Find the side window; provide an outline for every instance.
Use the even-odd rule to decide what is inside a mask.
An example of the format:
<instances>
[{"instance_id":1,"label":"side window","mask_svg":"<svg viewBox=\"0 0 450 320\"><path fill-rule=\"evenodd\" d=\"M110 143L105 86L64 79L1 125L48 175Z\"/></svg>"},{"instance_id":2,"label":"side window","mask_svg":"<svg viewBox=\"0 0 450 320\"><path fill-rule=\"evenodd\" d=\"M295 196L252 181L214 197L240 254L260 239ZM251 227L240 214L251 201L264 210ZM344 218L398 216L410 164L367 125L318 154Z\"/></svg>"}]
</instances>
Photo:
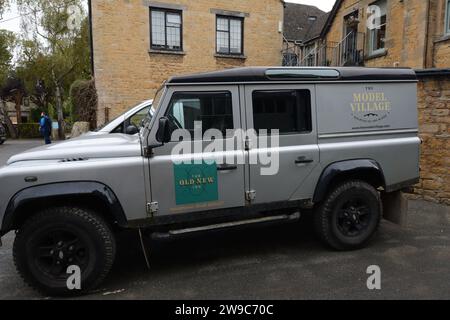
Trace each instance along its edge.
<instances>
[{"instance_id":1,"label":"side window","mask_svg":"<svg viewBox=\"0 0 450 320\"><path fill-rule=\"evenodd\" d=\"M217 16L216 21L216 51L218 54L235 55L239 55L243 54L243 41L244 37L243 32L243 27L244 21L242 18L238 18L223 16Z\"/></svg>"},{"instance_id":2,"label":"side window","mask_svg":"<svg viewBox=\"0 0 450 320\"><path fill-rule=\"evenodd\" d=\"M170 119L172 126L172 131L178 129L187 129L193 138L195 122L202 122L203 135L208 129L216 129L222 132L224 138L228 130L234 130L232 100L232 94L229 92L205 92L189 93L177 92L172 97L166 116Z\"/></svg>"},{"instance_id":3,"label":"side window","mask_svg":"<svg viewBox=\"0 0 450 320\"><path fill-rule=\"evenodd\" d=\"M143 121L147 116L150 110L150 106L146 107L134 115L130 118L130 124L136 126L137 128L141 128Z\"/></svg>"},{"instance_id":4,"label":"side window","mask_svg":"<svg viewBox=\"0 0 450 320\"><path fill-rule=\"evenodd\" d=\"M110 133L124 133L124 128L123 123L121 124Z\"/></svg>"},{"instance_id":5,"label":"side window","mask_svg":"<svg viewBox=\"0 0 450 320\"><path fill-rule=\"evenodd\" d=\"M155 50L161 50L182 51L182 11L154 8L150 8L151 32L151 48Z\"/></svg>"},{"instance_id":6,"label":"side window","mask_svg":"<svg viewBox=\"0 0 450 320\"><path fill-rule=\"evenodd\" d=\"M281 91L257 91L253 92L253 106L254 128L258 132L265 129L270 133L270 130L279 130L280 134L285 134L308 133L312 131L311 104L311 95L309 90L283 90Z\"/></svg>"},{"instance_id":7,"label":"side window","mask_svg":"<svg viewBox=\"0 0 450 320\"><path fill-rule=\"evenodd\" d=\"M386 0L380 0L372 4L374 6L378 6L380 10L381 17L380 18L380 25L375 27L371 31L369 28L369 54L376 54L383 51L385 48L386 35L387 11L387 4Z\"/></svg>"}]
</instances>

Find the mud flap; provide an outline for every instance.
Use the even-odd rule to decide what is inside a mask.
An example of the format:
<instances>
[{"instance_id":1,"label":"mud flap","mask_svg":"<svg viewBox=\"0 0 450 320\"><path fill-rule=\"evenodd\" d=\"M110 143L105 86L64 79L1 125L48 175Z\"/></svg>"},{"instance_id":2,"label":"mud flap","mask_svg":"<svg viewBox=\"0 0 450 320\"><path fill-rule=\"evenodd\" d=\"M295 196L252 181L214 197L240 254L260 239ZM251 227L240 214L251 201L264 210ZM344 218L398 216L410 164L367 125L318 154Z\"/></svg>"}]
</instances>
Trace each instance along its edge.
<instances>
[{"instance_id":1,"label":"mud flap","mask_svg":"<svg viewBox=\"0 0 450 320\"><path fill-rule=\"evenodd\" d=\"M382 198L383 209L384 213L383 214L385 219L389 221L402 227L407 227L408 204L408 200L400 190L396 192L388 193L382 193L381 200Z\"/></svg>"}]
</instances>

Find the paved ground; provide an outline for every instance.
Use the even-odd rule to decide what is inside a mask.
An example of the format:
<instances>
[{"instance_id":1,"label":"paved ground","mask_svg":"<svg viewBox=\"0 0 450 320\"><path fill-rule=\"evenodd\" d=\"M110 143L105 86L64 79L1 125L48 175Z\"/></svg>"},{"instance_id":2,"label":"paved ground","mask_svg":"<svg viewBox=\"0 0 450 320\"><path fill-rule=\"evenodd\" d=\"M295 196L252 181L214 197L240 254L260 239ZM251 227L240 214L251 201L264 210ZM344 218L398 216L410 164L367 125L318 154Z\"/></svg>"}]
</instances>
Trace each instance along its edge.
<instances>
[{"instance_id":1,"label":"paved ground","mask_svg":"<svg viewBox=\"0 0 450 320\"><path fill-rule=\"evenodd\" d=\"M152 247L152 270L147 272L135 233L124 233L120 237L118 258L111 274L102 288L84 299L450 299L450 208L420 201L410 201L410 219L408 227L403 229L387 222L383 223L378 235L369 248L357 252L337 253L326 249L314 238L307 218L303 223L269 229L233 232L187 238L179 241L155 243ZM11 248L14 235L9 233L4 239L4 247L0 249L0 299L38 299L42 298L24 285L15 272L11 256ZM382 291L369 291L366 286L366 270L369 265L379 265L382 272ZM4 164L10 155L40 143L27 141L9 142L0 148L0 165Z\"/></svg>"}]
</instances>

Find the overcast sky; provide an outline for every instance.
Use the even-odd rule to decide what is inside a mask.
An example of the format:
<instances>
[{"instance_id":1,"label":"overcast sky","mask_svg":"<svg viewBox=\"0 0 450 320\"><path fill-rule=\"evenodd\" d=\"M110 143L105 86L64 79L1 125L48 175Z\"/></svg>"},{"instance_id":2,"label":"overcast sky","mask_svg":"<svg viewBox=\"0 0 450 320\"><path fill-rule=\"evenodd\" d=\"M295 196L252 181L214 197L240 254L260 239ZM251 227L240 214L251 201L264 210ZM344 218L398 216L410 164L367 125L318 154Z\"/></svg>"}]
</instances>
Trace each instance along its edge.
<instances>
[{"instance_id":1,"label":"overcast sky","mask_svg":"<svg viewBox=\"0 0 450 320\"><path fill-rule=\"evenodd\" d=\"M9 30L16 32L20 31L20 19L15 17L19 16L16 9L12 8L13 9L9 12L4 13L2 18L0 21L0 29L4 29Z\"/></svg>"},{"instance_id":2,"label":"overcast sky","mask_svg":"<svg viewBox=\"0 0 450 320\"><path fill-rule=\"evenodd\" d=\"M5 29L17 32L21 31L20 30L20 19L16 17L20 16L19 15L14 7L10 12L5 13L3 17L0 21L0 29ZM327 12L331 10L336 0L287 0L287 2L292 2L305 4L312 5L316 6L322 10Z\"/></svg>"},{"instance_id":3,"label":"overcast sky","mask_svg":"<svg viewBox=\"0 0 450 320\"><path fill-rule=\"evenodd\" d=\"M291 2L305 4L311 5L315 6L324 11L327 12L331 11L332 8L336 0L286 0L286 2Z\"/></svg>"}]
</instances>

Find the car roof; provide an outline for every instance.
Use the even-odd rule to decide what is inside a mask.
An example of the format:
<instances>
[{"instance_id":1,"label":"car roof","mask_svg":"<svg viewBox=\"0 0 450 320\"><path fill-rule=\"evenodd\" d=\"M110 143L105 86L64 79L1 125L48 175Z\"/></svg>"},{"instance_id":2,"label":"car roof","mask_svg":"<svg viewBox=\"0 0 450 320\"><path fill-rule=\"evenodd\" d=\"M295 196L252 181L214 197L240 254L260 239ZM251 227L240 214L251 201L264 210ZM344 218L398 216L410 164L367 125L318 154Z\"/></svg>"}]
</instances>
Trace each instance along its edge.
<instances>
[{"instance_id":1,"label":"car roof","mask_svg":"<svg viewBox=\"0 0 450 320\"><path fill-rule=\"evenodd\" d=\"M153 100L147 100L140 103L131 109L127 111L122 115L126 118L127 118L130 116L131 116L145 108L150 106L153 104Z\"/></svg>"},{"instance_id":2,"label":"car roof","mask_svg":"<svg viewBox=\"0 0 450 320\"><path fill-rule=\"evenodd\" d=\"M189 75L173 77L167 82L168 85L173 84L219 83L234 83L257 82L277 82L281 81L286 82L295 82L346 81L359 81L363 82L376 81L417 81L416 73L412 69L406 68L374 68L352 67L341 67L337 68L325 67L246 67L244 68L237 68L220 71L193 74Z\"/></svg>"}]
</instances>

